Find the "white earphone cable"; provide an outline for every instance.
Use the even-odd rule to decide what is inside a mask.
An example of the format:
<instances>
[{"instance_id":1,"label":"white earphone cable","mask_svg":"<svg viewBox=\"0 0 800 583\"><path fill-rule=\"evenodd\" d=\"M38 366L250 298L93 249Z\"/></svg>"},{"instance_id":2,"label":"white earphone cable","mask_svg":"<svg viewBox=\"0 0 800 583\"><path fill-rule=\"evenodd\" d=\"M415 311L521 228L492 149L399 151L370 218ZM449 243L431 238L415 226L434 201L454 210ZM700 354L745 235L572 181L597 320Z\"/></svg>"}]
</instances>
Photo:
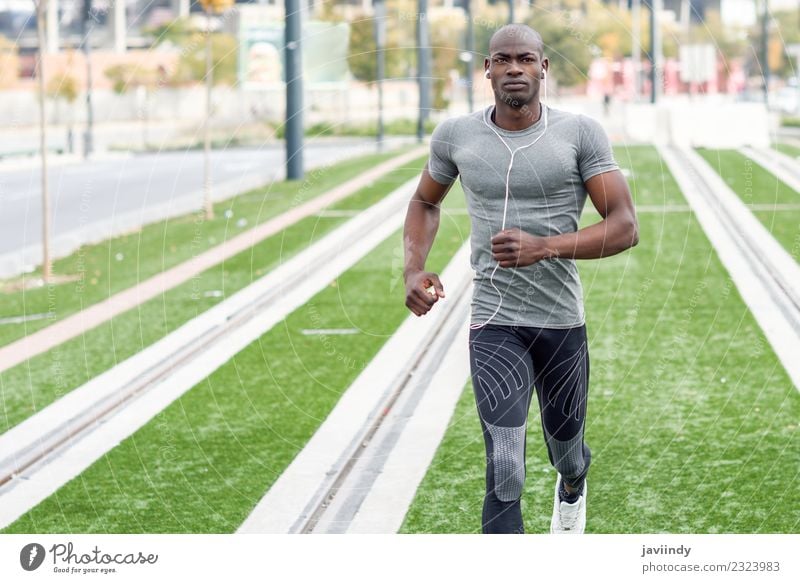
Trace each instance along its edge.
<instances>
[{"instance_id":1,"label":"white earphone cable","mask_svg":"<svg viewBox=\"0 0 800 583\"><path fill-rule=\"evenodd\" d=\"M541 134L534 139L531 143L512 149L490 123L487 122L486 115L488 108L484 110L482 118L485 125L494 132L511 154L510 160L506 175L504 207L501 230L505 229L510 187L510 175L516 153L537 143L546 133L548 124L548 118L547 107L540 102L540 115L544 116L544 129ZM498 313L502 305L503 295L494 283L494 275L500 263L496 263L490 275L490 283L499 296L500 300L493 314L484 322L480 324L474 323L470 325L470 329L477 329L482 327L489 323ZM544 93L545 101L547 94L547 88L546 77L543 77Z\"/></svg>"}]
</instances>

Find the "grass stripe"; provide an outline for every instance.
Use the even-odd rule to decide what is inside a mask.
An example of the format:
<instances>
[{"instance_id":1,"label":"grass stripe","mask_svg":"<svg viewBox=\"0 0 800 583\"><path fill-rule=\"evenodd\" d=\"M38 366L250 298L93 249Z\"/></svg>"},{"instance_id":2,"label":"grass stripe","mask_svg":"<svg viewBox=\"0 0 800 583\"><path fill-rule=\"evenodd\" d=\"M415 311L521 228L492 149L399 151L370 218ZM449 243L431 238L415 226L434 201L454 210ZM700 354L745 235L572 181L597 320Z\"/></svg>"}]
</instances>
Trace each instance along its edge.
<instances>
[{"instance_id":1,"label":"grass stripe","mask_svg":"<svg viewBox=\"0 0 800 583\"><path fill-rule=\"evenodd\" d=\"M347 221L348 217L317 217L311 216L174 288L53 349L0 373L0 431L5 431L51 403L61 396L140 351L249 284L326 234ZM372 185L335 204L330 208L344 210L365 208L381 200L386 194L418 174L426 158L422 157L388 174ZM223 295L205 295L217 291Z\"/></svg>"},{"instance_id":2,"label":"grass stripe","mask_svg":"<svg viewBox=\"0 0 800 583\"><path fill-rule=\"evenodd\" d=\"M235 531L270 486L310 438L350 384L409 313L403 303L401 232L397 232L314 298L160 413L157 417L3 532L161 533L166 532L207 533ZM440 231L427 266L441 271L468 235L468 217L443 215ZM359 328L358 335L306 335L301 332L310 328ZM455 187L445 202L445 209L463 207L463 198Z\"/></svg>"},{"instance_id":3,"label":"grass stripe","mask_svg":"<svg viewBox=\"0 0 800 583\"><path fill-rule=\"evenodd\" d=\"M767 170L736 150L711 150L699 149L698 151L740 198L745 204L800 204L800 193L795 191ZM800 261L800 210L780 210L776 208L771 210L751 210L753 214L775 238L792 256L796 261Z\"/></svg>"},{"instance_id":4,"label":"grass stripe","mask_svg":"<svg viewBox=\"0 0 800 583\"><path fill-rule=\"evenodd\" d=\"M108 298L217 245L296 206L299 192L303 202L318 196L384 161L410 149L403 148L391 152L363 156L309 171L303 181L280 181L214 204L215 219L197 221L197 213L167 219L142 227L139 231L80 248L69 256L53 261L54 274L78 277L75 281L25 290L19 289L22 281L41 277L41 266L33 273L2 282L3 300L0 306L0 318L30 314L54 312L47 319L0 326L0 347L21 338L67 316ZM236 225L241 218L248 222L243 226Z\"/></svg>"},{"instance_id":5,"label":"grass stripe","mask_svg":"<svg viewBox=\"0 0 800 583\"><path fill-rule=\"evenodd\" d=\"M774 149L775 149L795 159L800 159L800 147L795 146L791 144L783 143L778 143L773 145Z\"/></svg>"},{"instance_id":6,"label":"grass stripe","mask_svg":"<svg viewBox=\"0 0 800 583\"><path fill-rule=\"evenodd\" d=\"M797 532L799 515L786 510L800 505L798 482L800 398L691 212L639 215L641 243L628 253L598 261L579 262L586 298L587 324L590 338L591 374L586 439L593 451L587 533L732 533ZM442 443L406 517L401 533L479 533L484 487L484 449L471 385L467 385ZM548 461L536 405L529 417L527 476L522 502L526 532L548 532L555 474ZM633 169L636 204L685 204L679 189L652 147L616 151L619 162ZM584 225L597 219L587 213Z\"/></svg>"}]
</instances>

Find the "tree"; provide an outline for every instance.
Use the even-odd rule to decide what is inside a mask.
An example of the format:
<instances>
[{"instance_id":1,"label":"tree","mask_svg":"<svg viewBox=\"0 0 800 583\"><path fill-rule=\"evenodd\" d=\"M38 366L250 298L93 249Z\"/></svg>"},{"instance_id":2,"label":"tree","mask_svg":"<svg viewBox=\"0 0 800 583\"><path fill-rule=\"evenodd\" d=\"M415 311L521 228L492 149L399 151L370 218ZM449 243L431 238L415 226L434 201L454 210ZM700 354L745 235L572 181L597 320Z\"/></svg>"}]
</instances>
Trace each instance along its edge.
<instances>
[{"instance_id":1,"label":"tree","mask_svg":"<svg viewBox=\"0 0 800 583\"><path fill-rule=\"evenodd\" d=\"M376 70L375 65L375 55L376 47L374 35L375 22L372 17L361 16L350 22L350 31L348 63L351 72L356 79L369 82L375 81ZM413 63L416 59L412 41L403 46L404 29L397 21L398 26L387 26L387 33L385 53L386 78L393 78L407 77L410 73L409 63ZM396 22L395 17L391 17L392 23Z\"/></svg>"},{"instance_id":2,"label":"tree","mask_svg":"<svg viewBox=\"0 0 800 583\"><path fill-rule=\"evenodd\" d=\"M445 90L452 70L458 70L461 65L458 57L463 49L463 43L465 24L462 19L438 19L430 28L430 36L432 48L433 100L433 109L446 109L450 102L445 96Z\"/></svg>"},{"instance_id":3,"label":"tree","mask_svg":"<svg viewBox=\"0 0 800 583\"><path fill-rule=\"evenodd\" d=\"M236 85L237 80L237 59L238 45L236 40L233 36L223 33L213 33L210 39L214 84ZM183 84L201 80L205 78L206 64L205 33L198 32L192 34L184 41L179 62L172 80L177 83Z\"/></svg>"},{"instance_id":4,"label":"tree","mask_svg":"<svg viewBox=\"0 0 800 583\"><path fill-rule=\"evenodd\" d=\"M107 78L112 81L112 87L114 92L121 95L132 89L137 90L137 100L140 112L139 116L142 121L142 145L146 150L148 146L148 127L149 123L148 104L151 91L158 86L161 81L161 69L154 67L146 67L130 64L119 64L108 68L104 72Z\"/></svg>"},{"instance_id":5,"label":"tree","mask_svg":"<svg viewBox=\"0 0 800 583\"><path fill-rule=\"evenodd\" d=\"M551 12L534 9L528 18L526 23L537 30L542 37L544 43L545 55L550 61L548 76L556 80L559 85L564 87L580 85L586 82L594 48L597 46L594 38L585 21L569 18L565 12Z\"/></svg>"},{"instance_id":6,"label":"tree","mask_svg":"<svg viewBox=\"0 0 800 583\"><path fill-rule=\"evenodd\" d=\"M800 16L797 11L781 11L772 14L775 24L775 33L772 40L773 46L777 45L777 50L771 48L773 53L777 53L775 60L779 61L775 64L773 72L781 76L786 77L792 76L800 77L800 71L797 70L798 64L797 57L787 53L787 46L792 45L800 45Z\"/></svg>"},{"instance_id":7,"label":"tree","mask_svg":"<svg viewBox=\"0 0 800 583\"><path fill-rule=\"evenodd\" d=\"M155 87L158 81L158 70L155 68L149 68L131 64L120 64L107 68L104 72L105 76L111 81L114 92L121 95L133 88L142 86L146 88L150 88Z\"/></svg>"},{"instance_id":8,"label":"tree","mask_svg":"<svg viewBox=\"0 0 800 583\"><path fill-rule=\"evenodd\" d=\"M37 69L36 73L38 82L38 95L40 115L40 153L42 162L41 175L42 202L43 248L43 261L42 266L43 280L48 283L52 277L52 265L50 256L49 241L50 219L47 156L47 123L45 109L45 85L44 81L45 71L43 54L46 40L45 35L45 23L48 0L34 0L37 24L38 56Z\"/></svg>"},{"instance_id":9,"label":"tree","mask_svg":"<svg viewBox=\"0 0 800 583\"><path fill-rule=\"evenodd\" d=\"M178 64L167 81L171 84L187 84L202 80L206 77L206 36L205 31L194 29L188 19L177 19L170 22L144 32L154 37L153 47L165 45L179 49L180 57ZM213 78L214 84L234 85L237 81L238 44L234 36L223 33L212 33L211 38L212 64L214 71Z\"/></svg>"},{"instance_id":10,"label":"tree","mask_svg":"<svg viewBox=\"0 0 800 583\"><path fill-rule=\"evenodd\" d=\"M63 71L57 75L53 76L47 84L46 89L46 95L55 101L56 105L56 124L60 123L60 102L65 101L70 108L78 98L78 86L76 78ZM69 117L70 133L72 122L72 114Z\"/></svg>"},{"instance_id":11,"label":"tree","mask_svg":"<svg viewBox=\"0 0 800 583\"><path fill-rule=\"evenodd\" d=\"M144 29L143 33L154 37L152 48L162 45L175 46L179 47L184 46L188 37L194 32L188 18L180 18L163 24L153 28Z\"/></svg>"}]
</instances>

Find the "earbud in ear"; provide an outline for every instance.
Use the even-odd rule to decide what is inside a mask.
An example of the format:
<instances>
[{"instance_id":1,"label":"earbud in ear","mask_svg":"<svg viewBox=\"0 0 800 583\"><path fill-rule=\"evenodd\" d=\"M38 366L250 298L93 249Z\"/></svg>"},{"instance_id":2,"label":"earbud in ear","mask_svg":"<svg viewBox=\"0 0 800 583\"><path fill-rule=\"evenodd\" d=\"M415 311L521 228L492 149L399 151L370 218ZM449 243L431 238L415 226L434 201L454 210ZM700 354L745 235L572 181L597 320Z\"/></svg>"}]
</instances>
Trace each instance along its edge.
<instances>
[{"instance_id":1,"label":"earbud in ear","mask_svg":"<svg viewBox=\"0 0 800 583\"><path fill-rule=\"evenodd\" d=\"M543 70L540 77L543 79L545 78L545 73Z\"/></svg>"}]
</instances>

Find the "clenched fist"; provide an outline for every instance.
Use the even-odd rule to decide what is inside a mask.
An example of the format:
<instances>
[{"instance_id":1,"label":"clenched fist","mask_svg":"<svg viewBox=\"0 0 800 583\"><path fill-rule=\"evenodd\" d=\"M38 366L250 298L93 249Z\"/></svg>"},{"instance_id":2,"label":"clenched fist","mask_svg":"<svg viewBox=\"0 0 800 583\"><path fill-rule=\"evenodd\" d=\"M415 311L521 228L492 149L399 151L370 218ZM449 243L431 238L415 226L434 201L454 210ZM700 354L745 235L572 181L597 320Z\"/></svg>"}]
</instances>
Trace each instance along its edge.
<instances>
[{"instance_id":1,"label":"clenched fist","mask_svg":"<svg viewBox=\"0 0 800 583\"><path fill-rule=\"evenodd\" d=\"M407 273L405 277L406 291L406 300L405 304L416 316L421 316L427 313L432 307L434 303L445 296L442 284L437 274L429 272L419 271ZM428 291L430 287L433 291Z\"/></svg>"}]
</instances>

